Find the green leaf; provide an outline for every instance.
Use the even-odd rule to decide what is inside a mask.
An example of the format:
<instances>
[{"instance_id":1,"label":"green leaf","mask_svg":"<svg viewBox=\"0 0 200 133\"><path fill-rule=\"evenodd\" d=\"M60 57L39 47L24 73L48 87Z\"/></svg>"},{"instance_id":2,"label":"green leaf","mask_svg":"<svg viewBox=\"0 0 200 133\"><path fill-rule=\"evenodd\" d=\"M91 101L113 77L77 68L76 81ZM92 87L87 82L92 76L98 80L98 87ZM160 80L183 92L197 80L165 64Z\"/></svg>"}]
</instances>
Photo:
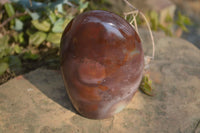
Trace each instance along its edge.
<instances>
[{"instance_id":1,"label":"green leaf","mask_svg":"<svg viewBox=\"0 0 200 133\"><path fill-rule=\"evenodd\" d=\"M169 13L168 13L165 19L165 22L169 23L174 21L173 20L173 19Z\"/></svg>"},{"instance_id":2,"label":"green leaf","mask_svg":"<svg viewBox=\"0 0 200 133\"><path fill-rule=\"evenodd\" d=\"M62 18L61 18L57 20L54 25L52 29L53 32L60 33L64 30L63 27L64 21L66 21Z\"/></svg>"},{"instance_id":3,"label":"green leaf","mask_svg":"<svg viewBox=\"0 0 200 133\"><path fill-rule=\"evenodd\" d=\"M73 18L74 17L70 15L66 17L63 24L63 29L65 29L65 28L68 24Z\"/></svg>"},{"instance_id":4,"label":"green leaf","mask_svg":"<svg viewBox=\"0 0 200 133\"><path fill-rule=\"evenodd\" d=\"M191 22L189 17L185 16L182 14L180 13L182 12L178 12L178 19L180 22L181 23L187 25L192 25L192 22Z\"/></svg>"},{"instance_id":5,"label":"green leaf","mask_svg":"<svg viewBox=\"0 0 200 133\"><path fill-rule=\"evenodd\" d=\"M172 29L172 24L167 26L162 26L164 25L159 24L159 28L163 30L164 31L166 35L173 36Z\"/></svg>"},{"instance_id":6,"label":"green leaf","mask_svg":"<svg viewBox=\"0 0 200 133\"><path fill-rule=\"evenodd\" d=\"M157 12L153 11L151 11L150 14L150 18L152 29L153 30L157 30L158 26L158 16Z\"/></svg>"},{"instance_id":7,"label":"green leaf","mask_svg":"<svg viewBox=\"0 0 200 133\"><path fill-rule=\"evenodd\" d=\"M44 42L47 36L46 33L38 31L38 32L35 33L29 37L29 44L32 44L36 46L37 47L39 47L41 43L42 44Z\"/></svg>"},{"instance_id":8,"label":"green leaf","mask_svg":"<svg viewBox=\"0 0 200 133\"><path fill-rule=\"evenodd\" d=\"M23 28L23 22L21 20L17 19L15 19L15 26L13 28L17 31L21 31Z\"/></svg>"},{"instance_id":9,"label":"green leaf","mask_svg":"<svg viewBox=\"0 0 200 133\"><path fill-rule=\"evenodd\" d=\"M14 48L15 53L19 54L19 52L20 54L22 50L20 46L19 48L19 45L15 45Z\"/></svg>"},{"instance_id":10,"label":"green leaf","mask_svg":"<svg viewBox=\"0 0 200 133\"><path fill-rule=\"evenodd\" d=\"M21 33L17 32L13 32L12 38L13 37L15 42L17 42L21 44L25 43L24 36L24 32L19 32Z\"/></svg>"},{"instance_id":11,"label":"green leaf","mask_svg":"<svg viewBox=\"0 0 200 133\"><path fill-rule=\"evenodd\" d=\"M62 34L60 33L49 33L47 37L47 41L48 41L55 44L60 44L60 42Z\"/></svg>"},{"instance_id":12,"label":"green leaf","mask_svg":"<svg viewBox=\"0 0 200 133\"><path fill-rule=\"evenodd\" d=\"M21 32L18 36L18 40L20 44L24 43L25 42L24 37L24 32Z\"/></svg>"},{"instance_id":13,"label":"green leaf","mask_svg":"<svg viewBox=\"0 0 200 133\"><path fill-rule=\"evenodd\" d=\"M9 35L6 35L0 38L0 46L4 46L8 45L9 37Z\"/></svg>"},{"instance_id":14,"label":"green leaf","mask_svg":"<svg viewBox=\"0 0 200 133\"><path fill-rule=\"evenodd\" d=\"M80 1L79 4L79 8L78 8L81 14L88 6L89 4L89 2L84 2Z\"/></svg>"},{"instance_id":15,"label":"green leaf","mask_svg":"<svg viewBox=\"0 0 200 133\"><path fill-rule=\"evenodd\" d=\"M192 23L189 18L181 14L181 12L178 12L178 20L177 18L176 23L183 31L188 32L188 30L186 26L187 25L192 25Z\"/></svg>"},{"instance_id":16,"label":"green leaf","mask_svg":"<svg viewBox=\"0 0 200 133\"><path fill-rule=\"evenodd\" d=\"M0 75L1 75L7 70L9 65L5 62L0 62Z\"/></svg>"},{"instance_id":17,"label":"green leaf","mask_svg":"<svg viewBox=\"0 0 200 133\"><path fill-rule=\"evenodd\" d=\"M139 87L141 91L150 96L153 96L153 91L151 85L152 85L152 81L150 80L149 75L146 74L146 76L145 74L140 85L140 87Z\"/></svg>"},{"instance_id":18,"label":"green leaf","mask_svg":"<svg viewBox=\"0 0 200 133\"><path fill-rule=\"evenodd\" d=\"M4 6L6 10L6 14L7 13L9 17L13 16L15 13L13 6L9 3L6 3Z\"/></svg>"},{"instance_id":19,"label":"green leaf","mask_svg":"<svg viewBox=\"0 0 200 133\"><path fill-rule=\"evenodd\" d=\"M41 31L48 32L50 29L51 24L47 21L45 20L41 22L40 22L37 20L33 20L31 21L35 28Z\"/></svg>"},{"instance_id":20,"label":"green leaf","mask_svg":"<svg viewBox=\"0 0 200 133\"><path fill-rule=\"evenodd\" d=\"M15 11L12 5L13 4L7 3L4 5L7 15L8 14L9 17L13 16L15 13ZM14 22L14 20L11 20L10 23L10 27L13 28Z\"/></svg>"},{"instance_id":21,"label":"green leaf","mask_svg":"<svg viewBox=\"0 0 200 133\"><path fill-rule=\"evenodd\" d=\"M56 15L51 11L49 11L49 18L52 24L54 24L56 21Z\"/></svg>"},{"instance_id":22,"label":"green leaf","mask_svg":"<svg viewBox=\"0 0 200 133\"><path fill-rule=\"evenodd\" d=\"M32 12L27 8L26 10L33 20L36 20L40 18L40 14L37 12Z\"/></svg>"},{"instance_id":23,"label":"green leaf","mask_svg":"<svg viewBox=\"0 0 200 133\"><path fill-rule=\"evenodd\" d=\"M37 60L39 57L40 56L36 54L32 54L29 50L29 52L25 52L23 56L23 59L26 60Z\"/></svg>"},{"instance_id":24,"label":"green leaf","mask_svg":"<svg viewBox=\"0 0 200 133\"><path fill-rule=\"evenodd\" d=\"M58 12L63 13L64 13L63 6L63 4L59 4L55 7L57 7Z\"/></svg>"},{"instance_id":25,"label":"green leaf","mask_svg":"<svg viewBox=\"0 0 200 133\"><path fill-rule=\"evenodd\" d=\"M11 70L15 72L19 72L21 70L22 66L22 64L20 58L17 56L10 56L9 59L9 66Z\"/></svg>"},{"instance_id":26,"label":"green leaf","mask_svg":"<svg viewBox=\"0 0 200 133\"><path fill-rule=\"evenodd\" d=\"M10 37L7 35L6 35L0 38L0 58L1 58L10 54L11 50L11 47L8 46L8 42Z\"/></svg>"},{"instance_id":27,"label":"green leaf","mask_svg":"<svg viewBox=\"0 0 200 133\"><path fill-rule=\"evenodd\" d=\"M65 17L64 16L64 15L58 12L56 13L56 17L61 18Z\"/></svg>"}]
</instances>

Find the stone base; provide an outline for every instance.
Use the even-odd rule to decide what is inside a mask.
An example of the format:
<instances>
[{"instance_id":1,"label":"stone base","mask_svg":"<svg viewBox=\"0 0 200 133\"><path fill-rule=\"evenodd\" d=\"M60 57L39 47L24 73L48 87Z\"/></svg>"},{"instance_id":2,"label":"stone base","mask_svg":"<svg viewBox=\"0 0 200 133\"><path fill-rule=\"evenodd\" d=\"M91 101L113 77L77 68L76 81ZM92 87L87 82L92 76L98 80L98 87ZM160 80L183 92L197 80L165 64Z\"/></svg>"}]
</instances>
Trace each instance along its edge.
<instances>
[{"instance_id":1,"label":"stone base","mask_svg":"<svg viewBox=\"0 0 200 133\"><path fill-rule=\"evenodd\" d=\"M156 57L151 66L150 67L150 74L153 81L153 88L155 88L155 96L150 97L138 91L132 100L126 108L112 118L101 120L92 120L84 118L77 113L72 106L66 93L60 72L58 71L42 69L41 68L27 74L15 78L0 86L0 133L81 133L134 133L176 133L180 132L189 133L200 133L200 72L200 50L195 47L191 44L184 40L162 36L160 34L156 34ZM150 44L148 40L143 43L146 50L146 55L151 53ZM144 31L142 35L144 36L143 41L148 32Z\"/></svg>"}]
</instances>

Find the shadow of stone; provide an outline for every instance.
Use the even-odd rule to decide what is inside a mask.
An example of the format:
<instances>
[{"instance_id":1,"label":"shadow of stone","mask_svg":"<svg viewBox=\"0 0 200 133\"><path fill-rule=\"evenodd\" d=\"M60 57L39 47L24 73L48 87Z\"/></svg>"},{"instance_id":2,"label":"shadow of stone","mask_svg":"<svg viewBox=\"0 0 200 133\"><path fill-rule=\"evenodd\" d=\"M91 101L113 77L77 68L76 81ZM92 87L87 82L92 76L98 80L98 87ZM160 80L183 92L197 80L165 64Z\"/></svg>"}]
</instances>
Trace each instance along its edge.
<instances>
[{"instance_id":1,"label":"shadow of stone","mask_svg":"<svg viewBox=\"0 0 200 133\"><path fill-rule=\"evenodd\" d=\"M73 106L69 98L64 85L61 75L60 71L51 70L43 69L40 68L36 70L24 75L24 78L28 80L30 82L37 88L45 95L52 100L60 105L74 113L78 114L78 113Z\"/></svg>"}]
</instances>

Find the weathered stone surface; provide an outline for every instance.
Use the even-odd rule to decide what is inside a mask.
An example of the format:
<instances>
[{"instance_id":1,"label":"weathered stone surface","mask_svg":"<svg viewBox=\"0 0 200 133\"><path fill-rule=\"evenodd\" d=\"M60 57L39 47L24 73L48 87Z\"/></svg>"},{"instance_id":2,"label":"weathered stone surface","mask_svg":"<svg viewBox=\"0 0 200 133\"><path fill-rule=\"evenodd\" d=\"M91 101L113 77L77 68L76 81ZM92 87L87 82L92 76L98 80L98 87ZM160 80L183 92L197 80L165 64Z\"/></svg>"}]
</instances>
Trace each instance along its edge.
<instances>
[{"instance_id":1,"label":"weathered stone surface","mask_svg":"<svg viewBox=\"0 0 200 133\"><path fill-rule=\"evenodd\" d=\"M93 120L87 119L77 114L73 108L67 96L63 83L60 72L58 71L42 69L38 69L25 75L17 77L0 86L0 133L67 133L85 133L89 132L102 133L155 133L200 133L200 59L200 50L188 42L177 38L172 38L166 37L160 34L156 34L156 57L150 67L150 72L153 82L154 80L155 95L154 97L150 97L138 91L128 106L121 112L111 118L103 120ZM150 41L144 41L144 46L146 50L146 54L151 54ZM147 32L143 32L142 36L146 40L147 36Z\"/></svg>"}]
</instances>

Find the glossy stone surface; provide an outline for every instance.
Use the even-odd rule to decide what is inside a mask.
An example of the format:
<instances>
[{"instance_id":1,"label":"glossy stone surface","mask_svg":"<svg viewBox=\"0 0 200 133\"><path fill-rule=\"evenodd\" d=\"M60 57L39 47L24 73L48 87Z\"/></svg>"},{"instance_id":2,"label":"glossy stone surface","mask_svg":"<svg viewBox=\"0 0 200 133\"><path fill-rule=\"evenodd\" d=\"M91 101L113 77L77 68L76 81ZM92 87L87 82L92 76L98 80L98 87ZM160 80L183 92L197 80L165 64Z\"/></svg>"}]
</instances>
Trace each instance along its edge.
<instances>
[{"instance_id":1,"label":"glossy stone surface","mask_svg":"<svg viewBox=\"0 0 200 133\"><path fill-rule=\"evenodd\" d=\"M97 10L84 13L78 16L71 21L66 28L63 34L61 42L61 69L65 86L71 101L76 110L82 115L88 118L99 119L110 117L124 108L132 98L136 91L140 83L142 77L144 62L144 57L140 39L132 26L119 16L113 13Z\"/></svg>"}]
</instances>

